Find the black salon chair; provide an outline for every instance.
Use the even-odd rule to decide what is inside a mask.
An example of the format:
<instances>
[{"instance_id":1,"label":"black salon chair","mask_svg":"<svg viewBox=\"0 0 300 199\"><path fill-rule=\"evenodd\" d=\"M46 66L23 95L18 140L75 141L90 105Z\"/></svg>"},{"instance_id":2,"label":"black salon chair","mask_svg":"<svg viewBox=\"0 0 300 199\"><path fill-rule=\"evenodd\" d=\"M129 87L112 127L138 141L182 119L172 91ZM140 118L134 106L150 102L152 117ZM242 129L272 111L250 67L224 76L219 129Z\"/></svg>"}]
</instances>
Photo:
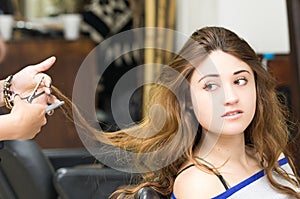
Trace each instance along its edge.
<instances>
[{"instance_id":1,"label":"black salon chair","mask_svg":"<svg viewBox=\"0 0 300 199\"><path fill-rule=\"evenodd\" d=\"M0 141L0 146L0 198L3 199L57 199L57 193L53 184L52 179L55 172L50 162L44 155L42 151L36 143L32 141L19 141L16 140L12 141Z\"/></svg>"},{"instance_id":2,"label":"black salon chair","mask_svg":"<svg viewBox=\"0 0 300 199\"><path fill-rule=\"evenodd\" d=\"M117 188L129 185L129 184L134 183L138 180L138 175L132 174L126 172L122 172L111 168L105 167L101 168L97 168L89 167L91 168L81 167L76 168L62 168L57 171L54 178L54 183L57 191L62 199L84 199L82 198L91 199L108 199L109 197Z\"/></svg>"},{"instance_id":3,"label":"black salon chair","mask_svg":"<svg viewBox=\"0 0 300 199\"><path fill-rule=\"evenodd\" d=\"M20 140L14 140L10 141L4 141L0 142L0 199L80 199L84 198L91 199L95 198L100 199L107 199L111 193L121 186L125 186L131 183L135 183L139 176L128 173L119 171L107 167L95 162L95 158L87 157L86 152L78 151L73 151L64 152L60 150L49 151L44 151L32 140L18 141ZM67 160L64 165L64 160Z\"/></svg>"},{"instance_id":4,"label":"black salon chair","mask_svg":"<svg viewBox=\"0 0 300 199\"><path fill-rule=\"evenodd\" d=\"M150 187L144 187L140 189L135 196L135 199L167 199L167 197L163 196L159 193Z\"/></svg>"}]
</instances>

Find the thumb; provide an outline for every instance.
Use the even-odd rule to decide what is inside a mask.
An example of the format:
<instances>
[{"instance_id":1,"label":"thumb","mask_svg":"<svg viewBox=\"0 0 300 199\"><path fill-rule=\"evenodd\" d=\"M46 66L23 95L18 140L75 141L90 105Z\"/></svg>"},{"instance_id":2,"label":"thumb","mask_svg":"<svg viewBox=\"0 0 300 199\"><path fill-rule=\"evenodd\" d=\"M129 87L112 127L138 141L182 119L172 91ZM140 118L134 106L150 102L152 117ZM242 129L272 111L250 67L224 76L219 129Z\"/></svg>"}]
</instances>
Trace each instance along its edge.
<instances>
[{"instance_id":1,"label":"thumb","mask_svg":"<svg viewBox=\"0 0 300 199\"><path fill-rule=\"evenodd\" d=\"M56 57L53 56L45 60L38 64L32 66L37 73L42 72L47 70L53 65L56 60Z\"/></svg>"}]
</instances>

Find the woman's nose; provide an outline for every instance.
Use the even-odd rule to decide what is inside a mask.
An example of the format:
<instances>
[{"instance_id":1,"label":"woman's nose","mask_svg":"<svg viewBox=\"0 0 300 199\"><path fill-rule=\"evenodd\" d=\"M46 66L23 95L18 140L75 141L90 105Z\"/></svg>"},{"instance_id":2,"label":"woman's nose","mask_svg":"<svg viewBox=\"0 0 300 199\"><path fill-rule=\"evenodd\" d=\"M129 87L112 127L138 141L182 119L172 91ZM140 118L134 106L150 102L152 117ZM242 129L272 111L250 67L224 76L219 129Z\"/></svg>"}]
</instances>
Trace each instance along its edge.
<instances>
[{"instance_id":1,"label":"woman's nose","mask_svg":"<svg viewBox=\"0 0 300 199\"><path fill-rule=\"evenodd\" d=\"M224 105L230 105L238 103L239 99L237 94L233 87L231 86L226 86L228 87L224 88L224 97L225 97L224 101Z\"/></svg>"}]
</instances>

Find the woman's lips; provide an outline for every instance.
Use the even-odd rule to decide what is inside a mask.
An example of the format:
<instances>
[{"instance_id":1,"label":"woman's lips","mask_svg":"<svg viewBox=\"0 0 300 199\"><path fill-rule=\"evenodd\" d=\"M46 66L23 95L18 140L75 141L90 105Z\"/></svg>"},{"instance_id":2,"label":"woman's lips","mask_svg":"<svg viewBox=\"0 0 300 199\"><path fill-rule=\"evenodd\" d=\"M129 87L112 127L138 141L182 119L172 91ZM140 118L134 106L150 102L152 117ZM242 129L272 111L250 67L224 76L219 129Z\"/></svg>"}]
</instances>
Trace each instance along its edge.
<instances>
[{"instance_id":1,"label":"woman's lips","mask_svg":"<svg viewBox=\"0 0 300 199\"><path fill-rule=\"evenodd\" d=\"M241 116L243 112L244 111L238 110L231 110L233 111L229 111L222 115L222 118L227 119L236 119L240 117L241 117Z\"/></svg>"}]
</instances>

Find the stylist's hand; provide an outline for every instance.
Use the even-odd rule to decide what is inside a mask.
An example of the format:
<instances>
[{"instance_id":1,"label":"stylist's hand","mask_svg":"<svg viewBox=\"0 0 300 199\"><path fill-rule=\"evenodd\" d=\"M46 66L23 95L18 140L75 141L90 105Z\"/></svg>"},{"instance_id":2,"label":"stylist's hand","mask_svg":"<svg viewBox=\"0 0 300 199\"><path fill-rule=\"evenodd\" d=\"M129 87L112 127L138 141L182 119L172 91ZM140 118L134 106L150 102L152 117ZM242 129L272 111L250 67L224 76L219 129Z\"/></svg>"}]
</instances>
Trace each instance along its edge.
<instances>
[{"instance_id":1,"label":"stylist's hand","mask_svg":"<svg viewBox=\"0 0 300 199\"><path fill-rule=\"evenodd\" d=\"M11 111L10 115L15 122L14 121L15 128L14 135L15 139L30 139L35 138L36 134L40 132L42 126L46 124L47 122L45 115L45 111L46 105L36 104L30 104L23 100L18 96L16 96L14 100L14 106Z\"/></svg>"},{"instance_id":2,"label":"stylist's hand","mask_svg":"<svg viewBox=\"0 0 300 199\"><path fill-rule=\"evenodd\" d=\"M51 84L51 77L44 73L47 70L53 65L56 59L55 57L51 57L38 64L25 67L14 75L13 78L11 88L15 93L22 95L22 93L27 93L33 90L36 85L40 80L43 75L44 77L43 81L41 85L46 94L50 94L51 92L50 88Z\"/></svg>"}]
</instances>

